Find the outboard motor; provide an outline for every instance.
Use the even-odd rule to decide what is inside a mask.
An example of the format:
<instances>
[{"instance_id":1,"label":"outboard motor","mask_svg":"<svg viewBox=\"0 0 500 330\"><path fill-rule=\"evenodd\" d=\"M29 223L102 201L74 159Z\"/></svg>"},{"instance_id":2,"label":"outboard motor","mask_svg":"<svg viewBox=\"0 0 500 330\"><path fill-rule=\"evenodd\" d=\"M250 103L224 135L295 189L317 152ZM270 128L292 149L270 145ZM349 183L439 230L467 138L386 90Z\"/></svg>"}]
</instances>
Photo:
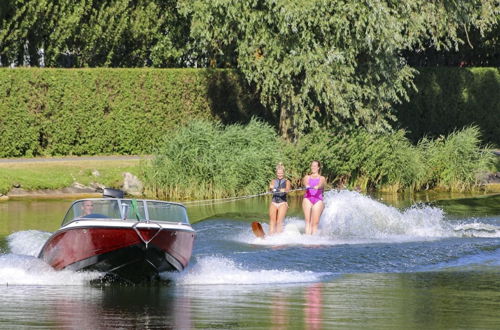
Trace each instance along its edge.
<instances>
[{"instance_id":1,"label":"outboard motor","mask_svg":"<svg viewBox=\"0 0 500 330\"><path fill-rule=\"evenodd\" d=\"M110 188L104 188L103 191L103 197L106 198L117 198L121 199L124 198L124 193L122 190Z\"/></svg>"}]
</instances>

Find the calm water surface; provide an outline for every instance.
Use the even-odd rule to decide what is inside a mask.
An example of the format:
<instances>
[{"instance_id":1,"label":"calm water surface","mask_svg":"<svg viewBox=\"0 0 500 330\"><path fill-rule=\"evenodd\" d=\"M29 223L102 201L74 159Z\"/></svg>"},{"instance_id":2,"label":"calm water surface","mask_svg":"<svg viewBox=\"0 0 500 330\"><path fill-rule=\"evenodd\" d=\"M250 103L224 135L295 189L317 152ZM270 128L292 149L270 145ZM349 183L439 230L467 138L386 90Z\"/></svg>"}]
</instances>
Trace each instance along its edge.
<instances>
[{"instance_id":1,"label":"calm water surface","mask_svg":"<svg viewBox=\"0 0 500 330\"><path fill-rule=\"evenodd\" d=\"M500 329L500 195L434 200L442 196L420 196L396 200L388 196L367 197L352 191L328 192L319 235L310 237L302 235L303 225L299 198L292 199L284 234L264 239L256 239L250 231L250 221L266 219L268 199L264 198L211 205L189 206L188 211L198 233L189 269L179 274L161 274L164 281L144 286L91 285L90 281L100 275L95 273L56 272L35 257L50 233L57 229L71 200L12 200L0 204L0 328L59 328L78 329L123 328L222 328L327 329L334 328L477 328Z\"/></svg>"}]
</instances>

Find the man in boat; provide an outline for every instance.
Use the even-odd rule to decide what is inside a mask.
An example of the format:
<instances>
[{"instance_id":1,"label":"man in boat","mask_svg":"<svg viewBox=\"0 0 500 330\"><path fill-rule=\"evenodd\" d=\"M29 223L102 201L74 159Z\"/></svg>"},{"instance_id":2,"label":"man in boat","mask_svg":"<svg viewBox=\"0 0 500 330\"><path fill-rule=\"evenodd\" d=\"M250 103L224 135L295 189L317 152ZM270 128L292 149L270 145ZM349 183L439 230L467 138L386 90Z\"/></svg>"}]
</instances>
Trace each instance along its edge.
<instances>
[{"instance_id":1,"label":"man in boat","mask_svg":"<svg viewBox=\"0 0 500 330\"><path fill-rule=\"evenodd\" d=\"M90 200L84 200L81 206L82 212L82 216L86 216L93 213L93 207L94 209L93 202Z\"/></svg>"}]
</instances>

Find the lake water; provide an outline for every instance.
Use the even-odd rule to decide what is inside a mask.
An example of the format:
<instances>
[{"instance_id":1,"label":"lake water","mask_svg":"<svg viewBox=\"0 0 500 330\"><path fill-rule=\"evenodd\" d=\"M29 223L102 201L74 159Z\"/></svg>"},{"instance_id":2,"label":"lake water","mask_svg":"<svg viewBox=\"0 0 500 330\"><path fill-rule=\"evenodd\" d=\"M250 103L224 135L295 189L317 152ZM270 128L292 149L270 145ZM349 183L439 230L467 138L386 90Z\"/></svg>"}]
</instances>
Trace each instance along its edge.
<instances>
[{"instance_id":1,"label":"lake water","mask_svg":"<svg viewBox=\"0 0 500 330\"><path fill-rule=\"evenodd\" d=\"M95 273L56 272L35 257L50 233L58 228L70 200L16 200L0 203L0 328L94 329L107 328L223 329L260 328L266 329L395 328L475 328L500 329L500 195L449 199L431 202L440 196L395 200L385 196L370 197L350 191L333 191L326 194L326 207L321 220L320 235L303 236L303 219L300 209L301 198L291 198L284 234L264 239L254 238L250 228L251 220L265 221L269 198L260 198L210 205L189 206L188 211L197 231L194 251L189 268L182 273L161 275L164 281L145 286L91 285L90 281L100 275ZM432 203L417 203L418 199Z\"/></svg>"}]
</instances>

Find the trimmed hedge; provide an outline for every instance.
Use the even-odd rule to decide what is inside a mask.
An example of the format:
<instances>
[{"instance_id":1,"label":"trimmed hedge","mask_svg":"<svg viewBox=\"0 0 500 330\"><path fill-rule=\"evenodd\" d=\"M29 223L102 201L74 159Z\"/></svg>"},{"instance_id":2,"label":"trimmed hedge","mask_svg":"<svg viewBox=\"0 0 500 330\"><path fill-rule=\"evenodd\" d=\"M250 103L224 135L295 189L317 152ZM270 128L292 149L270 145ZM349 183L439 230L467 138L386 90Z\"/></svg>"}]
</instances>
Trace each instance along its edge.
<instances>
[{"instance_id":1,"label":"trimmed hedge","mask_svg":"<svg viewBox=\"0 0 500 330\"><path fill-rule=\"evenodd\" d=\"M500 146L500 68L463 68L436 67L419 69L420 73L415 80L415 84L418 90L410 92L410 101L396 106L399 126L407 130L409 138L415 142L424 136L435 137L448 134L466 126L475 125L480 128L483 141Z\"/></svg>"},{"instance_id":2,"label":"trimmed hedge","mask_svg":"<svg viewBox=\"0 0 500 330\"><path fill-rule=\"evenodd\" d=\"M220 120L223 124L248 122L255 115L277 126L279 120L264 109L260 104L257 97L237 73L231 70L185 69L50 69L25 68L8 69L0 69L0 157L15 157L45 155L135 154L150 153L157 149L165 133L195 119ZM498 68L424 68L414 81L419 92L410 92L410 101L397 106L398 126L407 130L409 138L416 142L426 135L433 137L448 134L465 126L476 125L481 129L483 141L500 145L500 73Z\"/></svg>"},{"instance_id":3,"label":"trimmed hedge","mask_svg":"<svg viewBox=\"0 0 500 330\"><path fill-rule=\"evenodd\" d=\"M252 115L267 116L235 71L198 69L50 69L21 68L17 69L0 69L0 157L47 155L138 154L151 152L157 147L165 133L187 123L193 119L217 119L224 123L243 122L250 120Z\"/></svg>"}]
</instances>

